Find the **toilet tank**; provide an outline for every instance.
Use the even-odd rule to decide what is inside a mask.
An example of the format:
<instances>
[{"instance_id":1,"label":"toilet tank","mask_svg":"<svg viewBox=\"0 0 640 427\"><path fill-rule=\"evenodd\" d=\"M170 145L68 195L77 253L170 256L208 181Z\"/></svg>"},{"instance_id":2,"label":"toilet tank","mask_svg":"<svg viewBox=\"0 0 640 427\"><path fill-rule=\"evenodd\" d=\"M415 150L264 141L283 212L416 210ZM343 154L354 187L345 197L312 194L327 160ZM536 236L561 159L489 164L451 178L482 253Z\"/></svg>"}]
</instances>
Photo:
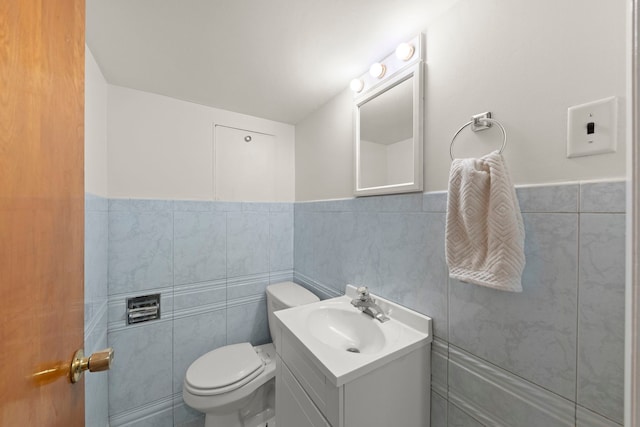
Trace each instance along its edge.
<instances>
[{"instance_id":1,"label":"toilet tank","mask_svg":"<svg viewBox=\"0 0 640 427\"><path fill-rule=\"evenodd\" d=\"M292 282L282 282L267 286L266 290L267 298L268 322L271 335L274 345L277 346L275 330L275 319L273 314L275 311L320 301L318 297L303 287Z\"/></svg>"}]
</instances>

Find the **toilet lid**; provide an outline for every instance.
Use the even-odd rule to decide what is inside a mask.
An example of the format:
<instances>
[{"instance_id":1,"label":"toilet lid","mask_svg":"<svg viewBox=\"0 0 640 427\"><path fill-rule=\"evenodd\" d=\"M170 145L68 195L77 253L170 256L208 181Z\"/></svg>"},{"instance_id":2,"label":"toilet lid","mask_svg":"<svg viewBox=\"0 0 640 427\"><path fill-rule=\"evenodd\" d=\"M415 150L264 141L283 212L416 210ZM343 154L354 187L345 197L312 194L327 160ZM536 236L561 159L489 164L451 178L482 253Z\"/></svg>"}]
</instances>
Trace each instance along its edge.
<instances>
[{"instance_id":1,"label":"toilet lid","mask_svg":"<svg viewBox=\"0 0 640 427\"><path fill-rule=\"evenodd\" d=\"M188 369L185 377L185 381L191 389L211 392L218 388L229 391L238 387L229 387L236 385L240 386L259 375L264 369L264 363L249 343L242 343L221 347L205 354L192 363Z\"/></svg>"}]
</instances>

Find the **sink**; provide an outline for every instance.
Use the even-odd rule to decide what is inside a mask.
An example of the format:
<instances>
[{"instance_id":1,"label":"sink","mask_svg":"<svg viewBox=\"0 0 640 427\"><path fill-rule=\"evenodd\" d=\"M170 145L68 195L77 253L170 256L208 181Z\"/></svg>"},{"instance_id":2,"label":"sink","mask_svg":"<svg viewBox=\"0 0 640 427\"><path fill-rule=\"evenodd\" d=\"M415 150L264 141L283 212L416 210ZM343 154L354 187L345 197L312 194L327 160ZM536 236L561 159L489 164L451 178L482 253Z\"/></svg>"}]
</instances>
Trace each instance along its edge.
<instances>
[{"instance_id":1,"label":"sink","mask_svg":"<svg viewBox=\"0 0 640 427\"><path fill-rule=\"evenodd\" d=\"M373 295L378 305L390 319L383 323L360 311L351 305L351 301L357 294L355 286L347 285L346 295L275 312L278 333L287 338L285 341L294 343L298 351L303 351L322 373L336 386L340 386L370 372L419 348L428 346L432 340L430 318L400 305ZM278 351L286 352L288 348L283 348Z\"/></svg>"},{"instance_id":2,"label":"sink","mask_svg":"<svg viewBox=\"0 0 640 427\"><path fill-rule=\"evenodd\" d=\"M315 310L311 311L307 317L307 327L310 334L323 343L340 350L363 354L377 353L384 348L386 339L378 321L356 309L329 307L321 305Z\"/></svg>"}]
</instances>

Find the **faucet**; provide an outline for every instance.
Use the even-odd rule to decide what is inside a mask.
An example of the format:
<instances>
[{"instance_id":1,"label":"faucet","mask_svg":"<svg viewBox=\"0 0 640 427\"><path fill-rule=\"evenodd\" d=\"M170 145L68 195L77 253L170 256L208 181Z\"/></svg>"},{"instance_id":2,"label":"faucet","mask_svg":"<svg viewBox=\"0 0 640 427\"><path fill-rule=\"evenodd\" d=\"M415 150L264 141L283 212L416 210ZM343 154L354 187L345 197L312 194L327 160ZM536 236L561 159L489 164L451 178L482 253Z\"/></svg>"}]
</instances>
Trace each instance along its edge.
<instances>
[{"instance_id":1,"label":"faucet","mask_svg":"<svg viewBox=\"0 0 640 427\"><path fill-rule=\"evenodd\" d=\"M370 295L367 287L358 287L357 290L358 296L351 301L352 305L357 308L364 313L367 314L381 322L385 322L391 319L384 314L381 308L377 305L375 301Z\"/></svg>"}]
</instances>

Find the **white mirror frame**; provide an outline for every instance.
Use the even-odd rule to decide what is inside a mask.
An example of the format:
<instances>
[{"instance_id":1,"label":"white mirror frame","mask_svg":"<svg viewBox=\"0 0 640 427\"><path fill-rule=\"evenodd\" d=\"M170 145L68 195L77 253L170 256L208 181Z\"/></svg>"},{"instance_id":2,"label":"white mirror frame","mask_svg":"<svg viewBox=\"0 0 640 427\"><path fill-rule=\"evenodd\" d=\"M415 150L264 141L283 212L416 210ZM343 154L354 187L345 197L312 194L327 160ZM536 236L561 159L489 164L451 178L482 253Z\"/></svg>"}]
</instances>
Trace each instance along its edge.
<instances>
[{"instance_id":1,"label":"white mirror frame","mask_svg":"<svg viewBox=\"0 0 640 427\"><path fill-rule=\"evenodd\" d=\"M354 103L354 156L355 160L354 177L354 195L360 196L392 194L423 191L423 161L424 105L424 63L420 61L414 65L402 71L361 98L356 99ZM360 155L360 107L385 92L391 89L411 77L413 78L413 181L409 183L369 187L362 187L360 181L361 160Z\"/></svg>"}]
</instances>

